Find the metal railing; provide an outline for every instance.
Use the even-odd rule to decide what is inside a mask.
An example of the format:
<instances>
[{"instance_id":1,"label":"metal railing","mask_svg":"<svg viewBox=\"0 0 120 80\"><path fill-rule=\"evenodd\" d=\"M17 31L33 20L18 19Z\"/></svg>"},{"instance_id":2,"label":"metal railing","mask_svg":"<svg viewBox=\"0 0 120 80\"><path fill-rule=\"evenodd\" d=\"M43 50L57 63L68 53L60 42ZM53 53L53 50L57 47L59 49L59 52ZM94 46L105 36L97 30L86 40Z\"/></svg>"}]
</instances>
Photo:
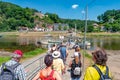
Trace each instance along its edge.
<instances>
[{"instance_id":1,"label":"metal railing","mask_svg":"<svg viewBox=\"0 0 120 80\"><path fill-rule=\"evenodd\" d=\"M45 55L44 55L40 57L31 62L25 66L25 69L27 73L26 75L27 79L25 80L32 80L35 75L40 71L38 70L45 68L44 59Z\"/></svg>"}]
</instances>

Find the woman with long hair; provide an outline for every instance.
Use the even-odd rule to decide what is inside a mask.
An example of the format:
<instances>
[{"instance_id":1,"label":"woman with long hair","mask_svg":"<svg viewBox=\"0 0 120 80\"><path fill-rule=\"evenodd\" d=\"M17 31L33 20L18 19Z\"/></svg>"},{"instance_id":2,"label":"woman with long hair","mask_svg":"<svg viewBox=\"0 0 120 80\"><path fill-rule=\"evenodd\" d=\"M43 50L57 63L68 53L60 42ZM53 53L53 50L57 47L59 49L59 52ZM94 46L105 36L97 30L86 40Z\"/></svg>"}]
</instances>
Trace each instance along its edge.
<instances>
[{"instance_id":1,"label":"woman with long hair","mask_svg":"<svg viewBox=\"0 0 120 80\"><path fill-rule=\"evenodd\" d=\"M56 71L52 70L53 59L52 55L46 55L44 59L44 63L46 64L46 68L43 69L39 71L37 75L32 79L34 80L62 80L60 76Z\"/></svg>"},{"instance_id":2,"label":"woman with long hair","mask_svg":"<svg viewBox=\"0 0 120 80\"><path fill-rule=\"evenodd\" d=\"M80 48L79 47L75 48L74 57L75 58L71 61L70 62L69 67L71 67L71 73L70 71L71 79L72 80L80 80L81 74L81 65L82 67L81 60L81 55L79 51L80 51Z\"/></svg>"}]
</instances>

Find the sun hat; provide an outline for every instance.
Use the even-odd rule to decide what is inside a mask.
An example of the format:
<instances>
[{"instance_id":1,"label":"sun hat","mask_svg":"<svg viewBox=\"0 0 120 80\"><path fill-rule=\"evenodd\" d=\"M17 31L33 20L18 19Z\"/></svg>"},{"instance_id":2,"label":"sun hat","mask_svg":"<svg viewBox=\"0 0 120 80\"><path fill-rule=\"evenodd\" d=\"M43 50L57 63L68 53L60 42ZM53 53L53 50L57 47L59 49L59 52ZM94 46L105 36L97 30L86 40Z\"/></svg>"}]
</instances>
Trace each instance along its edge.
<instances>
[{"instance_id":1,"label":"sun hat","mask_svg":"<svg viewBox=\"0 0 120 80\"><path fill-rule=\"evenodd\" d=\"M23 56L23 52L20 50L15 50L13 53L12 57L22 57Z\"/></svg>"},{"instance_id":2,"label":"sun hat","mask_svg":"<svg viewBox=\"0 0 120 80\"><path fill-rule=\"evenodd\" d=\"M52 54L53 58L57 58L60 57L60 52L58 51L54 51Z\"/></svg>"}]
</instances>

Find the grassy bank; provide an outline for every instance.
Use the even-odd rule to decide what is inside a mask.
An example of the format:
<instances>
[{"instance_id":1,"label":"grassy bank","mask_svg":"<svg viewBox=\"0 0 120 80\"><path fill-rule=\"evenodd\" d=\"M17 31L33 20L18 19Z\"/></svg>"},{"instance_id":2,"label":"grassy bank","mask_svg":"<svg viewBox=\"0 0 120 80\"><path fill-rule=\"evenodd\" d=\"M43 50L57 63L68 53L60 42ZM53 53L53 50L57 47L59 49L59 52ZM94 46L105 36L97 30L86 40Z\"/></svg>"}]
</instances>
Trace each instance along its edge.
<instances>
[{"instance_id":1,"label":"grassy bank","mask_svg":"<svg viewBox=\"0 0 120 80\"><path fill-rule=\"evenodd\" d=\"M92 57L89 52L85 51L86 50L81 50L82 56L83 54L85 58L87 58L91 59Z\"/></svg>"},{"instance_id":2,"label":"grassy bank","mask_svg":"<svg viewBox=\"0 0 120 80\"><path fill-rule=\"evenodd\" d=\"M31 58L31 57L39 55L46 52L46 49L36 49L36 50L25 53L23 59Z\"/></svg>"},{"instance_id":3,"label":"grassy bank","mask_svg":"<svg viewBox=\"0 0 120 80\"><path fill-rule=\"evenodd\" d=\"M81 54L83 55L82 58L84 58L84 63L83 63L86 69L88 66L94 65L93 64L92 56L90 52L86 50L81 50Z\"/></svg>"},{"instance_id":4,"label":"grassy bank","mask_svg":"<svg viewBox=\"0 0 120 80\"><path fill-rule=\"evenodd\" d=\"M0 57L0 65L4 62L8 61L9 59L10 61L10 57Z\"/></svg>"},{"instance_id":5,"label":"grassy bank","mask_svg":"<svg viewBox=\"0 0 120 80\"><path fill-rule=\"evenodd\" d=\"M25 60L33 57L41 54L46 52L46 49L36 49L36 50L24 53L24 55L22 59L23 62ZM0 57L0 65L4 62L8 61L9 59L10 61L10 56L8 57Z\"/></svg>"},{"instance_id":6,"label":"grassy bank","mask_svg":"<svg viewBox=\"0 0 120 80\"><path fill-rule=\"evenodd\" d=\"M69 34L70 33L68 33L64 31L54 31L50 32L26 32L28 33L22 32L23 33L17 32L0 32L1 35L10 36L41 36L45 35L50 34L53 36L65 35L63 36L65 36ZM99 33L95 32L97 33L86 33L87 36L120 36L120 33L116 33L104 32L97 32ZM84 32L82 33L78 33L77 36L84 36Z\"/></svg>"},{"instance_id":7,"label":"grassy bank","mask_svg":"<svg viewBox=\"0 0 120 80\"><path fill-rule=\"evenodd\" d=\"M110 37L116 36L114 37L120 37L120 33L110 33L104 32L102 33L88 33L85 35L90 36L109 36L107 37L111 36Z\"/></svg>"}]
</instances>

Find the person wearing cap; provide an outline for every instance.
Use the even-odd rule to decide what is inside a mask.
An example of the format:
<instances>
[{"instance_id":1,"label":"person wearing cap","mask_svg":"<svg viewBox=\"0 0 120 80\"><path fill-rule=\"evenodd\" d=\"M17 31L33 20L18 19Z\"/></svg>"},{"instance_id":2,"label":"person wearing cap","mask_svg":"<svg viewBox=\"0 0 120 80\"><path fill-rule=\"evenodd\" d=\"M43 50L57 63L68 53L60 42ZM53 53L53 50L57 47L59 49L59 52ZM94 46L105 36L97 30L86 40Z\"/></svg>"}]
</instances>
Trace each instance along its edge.
<instances>
[{"instance_id":1,"label":"person wearing cap","mask_svg":"<svg viewBox=\"0 0 120 80\"><path fill-rule=\"evenodd\" d=\"M100 80L100 76L96 69L93 67L95 65L99 68L102 73L105 74L107 69L107 66L106 68L107 64L106 63L108 58L107 55L106 51L104 49L98 48L93 52L92 53L92 57L94 64L94 65L87 68L84 75L84 80ZM110 69L108 73L109 77L111 77ZM109 68L108 67L108 69L109 69Z\"/></svg>"},{"instance_id":2,"label":"person wearing cap","mask_svg":"<svg viewBox=\"0 0 120 80\"><path fill-rule=\"evenodd\" d=\"M6 66L11 66L17 64L15 63L19 63L23 55L23 54L21 50L15 50L12 55L11 58L12 56L11 60L10 60L4 64L8 65ZM14 69L15 75L16 80L26 80L26 75L23 65L20 64Z\"/></svg>"},{"instance_id":3,"label":"person wearing cap","mask_svg":"<svg viewBox=\"0 0 120 80\"><path fill-rule=\"evenodd\" d=\"M52 53L53 59L54 57L53 62L53 69L57 71L60 75L64 73L65 69L65 67L63 61L60 57L60 52L59 51L55 51Z\"/></svg>"}]
</instances>

